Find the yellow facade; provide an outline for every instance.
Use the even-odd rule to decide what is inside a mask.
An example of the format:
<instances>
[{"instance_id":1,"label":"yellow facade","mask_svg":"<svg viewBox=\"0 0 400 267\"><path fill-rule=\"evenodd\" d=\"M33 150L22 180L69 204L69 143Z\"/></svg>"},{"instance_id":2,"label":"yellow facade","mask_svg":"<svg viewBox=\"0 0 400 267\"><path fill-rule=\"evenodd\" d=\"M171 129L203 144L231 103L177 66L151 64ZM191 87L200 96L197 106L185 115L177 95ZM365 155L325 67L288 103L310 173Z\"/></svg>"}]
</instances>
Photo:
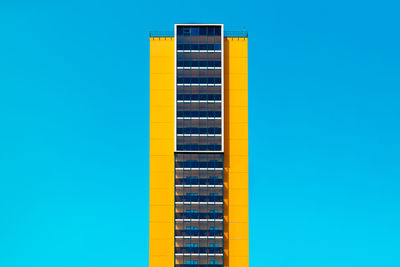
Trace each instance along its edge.
<instances>
[{"instance_id":1,"label":"yellow facade","mask_svg":"<svg viewBox=\"0 0 400 267\"><path fill-rule=\"evenodd\" d=\"M249 232L248 209L248 67L248 58L247 54L248 42L248 38L229 38L224 38L224 86L225 90L224 99L224 109L225 123L224 127L225 143L224 163L225 167L224 174L224 219L225 241L225 266L234 267L244 267L249 266Z\"/></svg>"},{"instance_id":2,"label":"yellow facade","mask_svg":"<svg viewBox=\"0 0 400 267\"><path fill-rule=\"evenodd\" d=\"M170 267L174 266L174 38L150 38L150 210L149 267Z\"/></svg>"},{"instance_id":3,"label":"yellow facade","mask_svg":"<svg viewBox=\"0 0 400 267\"><path fill-rule=\"evenodd\" d=\"M174 267L174 105L174 37L150 37L150 44L150 230L149 267ZM224 258L225 266L234 267L245 267L249 265L249 234L248 211L248 75L247 67L248 63L248 38L224 38L224 77L225 89L224 100L225 118L224 133L225 137L224 170L224 206L225 254Z\"/></svg>"}]
</instances>

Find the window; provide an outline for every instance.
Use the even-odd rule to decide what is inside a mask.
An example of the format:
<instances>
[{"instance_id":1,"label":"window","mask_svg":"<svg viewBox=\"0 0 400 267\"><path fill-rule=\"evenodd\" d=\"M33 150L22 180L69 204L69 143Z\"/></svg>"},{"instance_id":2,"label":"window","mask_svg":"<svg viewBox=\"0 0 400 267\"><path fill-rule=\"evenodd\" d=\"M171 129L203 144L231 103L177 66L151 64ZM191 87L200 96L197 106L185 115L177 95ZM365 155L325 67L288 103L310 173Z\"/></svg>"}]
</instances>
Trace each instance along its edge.
<instances>
[{"instance_id":1,"label":"window","mask_svg":"<svg viewBox=\"0 0 400 267\"><path fill-rule=\"evenodd\" d=\"M200 35L200 28L198 27L192 27L191 30L191 34L192 36L196 36Z\"/></svg>"},{"instance_id":2,"label":"window","mask_svg":"<svg viewBox=\"0 0 400 267\"><path fill-rule=\"evenodd\" d=\"M198 213L198 210L186 210L186 213Z\"/></svg>"},{"instance_id":3,"label":"window","mask_svg":"<svg viewBox=\"0 0 400 267\"><path fill-rule=\"evenodd\" d=\"M177 27L177 35L183 35L183 27Z\"/></svg>"},{"instance_id":4,"label":"window","mask_svg":"<svg viewBox=\"0 0 400 267\"><path fill-rule=\"evenodd\" d=\"M186 27L184 27L183 30L183 35L187 35L186 36L190 35L190 28Z\"/></svg>"},{"instance_id":5,"label":"window","mask_svg":"<svg viewBox=\"0 0 400 267\"><path fill-rule=\"evenodd\" d=\"M201 27L200 28L200 35L207 35L207 27L203 27L205 26Z\"/></svg>"},{"instance_id":6,"label":"window","mask_svg":"<svg viewBox=\"0 0 400 267\"><path fill-rule=\"evenodd\" d=\"M210 35L214 35L215 33L215 27L213 26L209 26L211 27L208 27L207 31L208 29L208 33L206 34Z\"/></svg>"}]
</instances>

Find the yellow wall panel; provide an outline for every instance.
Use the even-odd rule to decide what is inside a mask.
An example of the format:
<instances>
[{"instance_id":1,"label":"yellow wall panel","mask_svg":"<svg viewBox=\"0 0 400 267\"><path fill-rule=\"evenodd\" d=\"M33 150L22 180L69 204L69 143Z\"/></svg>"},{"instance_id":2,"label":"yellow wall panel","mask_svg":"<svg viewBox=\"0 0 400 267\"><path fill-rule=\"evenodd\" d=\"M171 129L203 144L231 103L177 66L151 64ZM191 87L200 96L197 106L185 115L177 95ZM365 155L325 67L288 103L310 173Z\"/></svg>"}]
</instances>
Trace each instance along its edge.
<instances>
[{"instance_id":1,"label":"yellow wall panel","mask_svg":"<svg viewBox=\"0 0 400 267\"><path fill-rule=\"evenodd\" d=\"M170 123L166 123L162 122L160 123L150 123L150 126L152 130L150 133L150 139L155 140L153 139L169 140L170 142L170 135L171 137L174 133L174 129L172 128Z\"/></svg>"},{"instance_id":2,"label":"yellow wall panel","mask_svg":"<svg viewBox=\"0 0 400 267\"><path fill-rule=\"evenodd\" d=\"M154 255L161 256L173 255L174 253L174 244L173 242L172 244L170 239L153 239L155 240L150 240L154 242L153 243L157 242L157 245L154 245L151 251L150 252L150 256ZM173 240L173 235L172 238Z\"/></svg>"},{"instance_id":3,"label":"yellow wall panel","mask_svg":"<svg viewBox=\"0 0 400 267\"><path fill-rule=\"evenodd\" d=\"M150 200L150 205L165 205L165 199L167 198L173 197L174 195L174 188L172 187L168 187L164 188L153 188L151 189Z\"/></svg>"},{"instance_id":4,"label":"yellow wall panel","mask_svg":"<svg viewBox=\"0 0 400 267\"><path fill-rule=\"evenodd\" d=\"M230 118L229 118L231 123L247 123L248 121L248 110L247 106L231 106L236 110L230 114Z\"/></svg>"},{"instance_id":5,"label":"yellow wall panel","mask_svg":"<svg viewBox=\"0 0 400 267\"><path fill-rule=\"evenodd\" d=\"M232 106L242 106L247 107L248 94L247 91L241 90L231 90L229 94L229 99L230 103L228 103Z\"/></svg>"},{"instance_id":6,"label":"yellow wall panel","mask_svg":"<svg viewBox=\"0 0 400 267\"><path fill-rule=\"evenodd\" d=\"M170 102L174 102L174 95L172 94L167 90L153 90L150 92L150 96L152 103L152 107L166 107L164 106L170 107ZM169 114L169 116L174 115L173 113L171 114ZM151 113L153 111L150 111L150 115ZM164 118L167 119L169 118Z\"/></svg>"},{"instance_id":7,"label":"yellow wall panel","mask_svg":"<svg viewBox=\"0 0 400 267\"><path fill-rule=\"evenodd\" d=\"M234 206L238 206L242 205L247 206L248 204L248 190L247 188L241 189L236 189L230 188L229 195L230 200L229 204Z\"/></svg>"},{"instance_id":8,"label":"yellow wall panel","mask_svg":"<svg viewBox=\"0 0 400 267\"><path fill-rule=\"evenodd\" d=\"M225 212L228 218L225 222L225 231L230 231L224 234L229 237L225 241L225 247L229 249L225 256L225 266L234 267L249 267L248 217L248 110L248 79L247 66L248 62L247 57L247 38L225 38L224 51L225 49L225 71L224 75L225 83L225 155L225 166L228 172L225 176L227 179L224 192L228 195L228 205Z\"/></svg>"},{"instance_id":9,"label":"yellow wall panel","mask_svg":"<svg viewBox=\"0 0 400 267\"><path fill-rule=\"evenodd\" d=\"M150 38L150 220L149 261L150 267L157 267L161 266L170 267L174 267L174 154L174 44L174 38Z\"/></svg>"},{"instance_id":10,"label":"yellow wall panel","mask_svg":"<svg viewBox=\"0 0 400 267\"><path fill-rule=\"evenodd\" d=\"M150 189L152 192L152 189L158 189L169 188L172 182L173 183L174 183L173 176L174 176L174 172L172 171L168 171L164 172L154 172L150 173L150 176L154 178L150 181Z\"/></svg>"},{"instance_id":11,"label":"yellow wall panel","mask_svg":"<svg viewBox=\"0 0 400 267\"><path fill-rule=\"evenodd\" d=\"M151 111L150 114L150 122L168 122L173 124L174 122L174 117L173 117L174 112L174 107L172 106L153 106ZM167 118L164 118L165 114L169 114L173 116L168 116Z\"/></svg>"},{"instance_id":12,"label":"yellow wall panel","mask_svg":"<svg viewBox=\"0 0 400 267\"><path fill-rule=\"evenodd\" d=\"M231 256L235 255L237 257L245 257L249 255L249 250L247 249L242 249L248 247L249 243L249 240L247 239L231 239L230 241L229 248Z\"/></svg>"},{"instance_id":13,"label":"yellow wall panel","mask_svg":"<svg viewBox=\"0 0 400 267\"><path fill-rule=\"evenodd\" d=\"M156 88L156 90L159 91L168 91L168 84L174 83L174 74L168 73L152 73L151 76L152 74L151 86L157 87Z\"/></svg>"},{"instance_id":14,"label":"yellow wall panel","mask_svg":"<svg viewBox=\"0 0 400 267\"><path fill-rule=\"evenodd\" d=\"M151 173L154 172L163 172L167 169L171 168L173 172L174 161L173 163L173 154L172 156L168 156L160 155L161 156L155 155L151 155L152 159L150 162ZM173 181L173 179L170 180Z\"/></svg>"},{"instance_id":15,"label":"yellow wall panel","mask_svg":"<svg viewBox=\"0 0 400 267\"><path fill-rule=\"evenodd\" d=\"M230 262L229 267L238 267L249 266L249 258L248 256L242 257L234 257L234 256L230 258Z\"/></svg>"},{"instance_id":16,"label":"yellow wall panel","mask_svg":"<svg viewBox=\"0 0 400 267\"><path fill-rule=\"evenodd\" d=\"M170 231L165 231L164 229L174 228L174 222L150 222L150 228L154 229L155 230L150 233L149 237L154 240L157 239L168 239L171 241L174 237L174 232Z\"/></svg>"},{"instance_id":17,"label":"yellow wall panel","mask_svg":"<svg viewBox=\"0 0 400 267\"><path fill-rule=\"evenodd\" d=\"M231 151L231 155L232 159L234 156L242 156L240 160L242 160L240 161L246 160L242 158L248 156L247 149L248 151L248 143L247 139L231 139L233 143L234 141L236 145L236 146L231 148L230 153ZM236 166L232 164L231 164L233 168L238 169L236 168L241 166ZM243 171L242 169L241 171ZM247 163L247 160L246 161ZM233 172L233 169L232 170Z\"/></svg>"},{"instance_id":18,"label":"yellow wall panel","mask_svg":"<svg viewBox=\"0 0 400 267\"><path fill-rule=\"evenodd\" d=\"M229 220L231 223L236 222L248 222L248 207L244 206L238 206L230 205L229 210Z\"/></svg>"},{"instance_id":19,"label":"yellow wall panel","mask_svg":"<svg viewBox=\"0 0 400 267\"><path fill-rule=\"evenodd\" d=\"M150 222L170 222L174 221L174 205L150 205L150 209L153 211L150 214ZM169 229L164 229L167 230Z\"/></svg>"},{"instance_id":20,"label":"yellow wall panel","mask_svg":"<svg viewBox=\"0 0 400 267\"><path fill-rule=\"evenodd\" d=\"M241 57L234 57L230 59L230 70L229 68L230 74L242 74L247 71L247 58Z\"/></svg>"},{"instance_id":21,"label":"yellow wall panel","mask_svg":"<svg viewBox=\"0 0 400 267\"><path fill-rule=\"evenodd\" d=\"M243 122L244 123L232 123L227 127L229 127L229 131L230 139L244 139L247 143L248 139L248 134L247 127L248 129L248 124Z\"/></svg>"},{"instance_id":22,"label":"yellow wall panel","mask_svg":"<svg viewBox=\"0 0 400 267\"><path fill-rule=\"evenodd\" d=\"M243 89L247 88L247 75L241 74L232 74L229 78L228 81L231 91L241 90L245 90Z\"/></svg>"},{"instance_id":23,"label":"yellow wall panel","mask_svg":"<svg viewBox=\"0 0 400 267\"><path fill-rule=\"evenodd\" d=\"M249 250L247 249L242 249L248 247L249 243L249 240L247 239L231 239L230 241L229 248L231 257L248 257L249 253Z\"/></svg>"},{"instance_id":24,"label":"yellow wall panel","mask_svg":"<svg viewBox=\"0 0 400 267\"><path fill-rule=\"evenodd\" d=\"M165 151L169 150L174 149L174 140L168 139L153 139L150 145L150 155L153 156L163 156L167 155ZM172 157L173 160L173 154L169 153L168 161L169 159L170 161ZM173 166L173 161L172 164Z\"/></svg>"},{"instance_id":25,"label":"yellow wall panel","mask_svg":"<svg viewBox=\"0 0 400 267\"><path fill-rule=\"evenodd\" d=\"M153 267L168 266L175 266L173 265L174 259L174 254L171 254L167 256L151 256L150 259L149 266ZM168 263L171 262L172 262L172 265ZM150 248L152 246L151 244Z\"/></svg>"},{"instance_id":26,"label":"yellow wall panel","mask_svg":"<svg viewBox=\"0 0 400 267\"><path fill-rule=\"evenodd\" d=\"M150 58L151 69L151 73L152 75L154 74L169 75L174 74L174 69L167 69L166 70L165 65L173 65L174 63L174 57L168 56L160 57L156 57L154 56ZM167 79L170 79L170 77L167 77ZM154 82L154 80L151 80L151 82Z\"/></svg>"},{"instance_id":27,"label":"yellow wall panel","mask_svg":"<svg viewBox=\"0 0 400 267\"><path fill-rule=\"evenodd\" d=\"M248 158L244 151L243 150L243 155L231 156L230 159L231 163L230 164L230 172L247 172L248 170Z\"/></svg>"},{"instance_id":28,"label":"yellow wall panel","mask_svg":"<svg viewBox=\"0 0 400 267\"><path fill-rule=\"evenodd\" d=\"M249 233L249 224L247 223L231 223L229 227L230 227L230 239L248 239Z\"/></svg>"},{"instance_id":29,"label":"yellow wall panel","mask_svg":"<svg viewBox=\"0 0 400 267\"><path fill-rule=\"evenodd\" d=\"M230 176L231 179L229 181L229 189L247 189L248 191L248 174L247 172L244 172L240 173L231 173Z\"/></svg>"}]
</instances>

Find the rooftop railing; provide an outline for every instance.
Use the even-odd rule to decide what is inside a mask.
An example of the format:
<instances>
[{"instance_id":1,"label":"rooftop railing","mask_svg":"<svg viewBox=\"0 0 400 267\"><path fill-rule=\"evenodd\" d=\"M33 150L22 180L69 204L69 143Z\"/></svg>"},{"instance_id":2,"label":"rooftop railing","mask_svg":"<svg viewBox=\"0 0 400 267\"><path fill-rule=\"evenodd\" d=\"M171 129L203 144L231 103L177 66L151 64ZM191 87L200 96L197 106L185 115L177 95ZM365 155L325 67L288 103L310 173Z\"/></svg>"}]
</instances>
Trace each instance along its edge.
<instances>
[{"instance_id":1,"label":"rooftop railing","mask_svg":"<svg viewBox=\"0 0 400 267\"><path fill-rule=\"evenodd\" d=\"M149 34L150 37L174 37L174 31L150 31Z\"/></svg>"},{"instance_id":2,"label":"rooftop railing","mask_svg":"<svg viewBox=\"0 0 400 267\"><path fill-rule=\"evenodd\" d=\"M224 31L224 37L248 37L248 32L246 31Z\"/></svg>"},{"instance_id":3,"label":"rooftop railing","mask_svg":"<svg viewBox=\"0 0 400 267\"><path fill-rule=\"evenodd\" d=\"M149 34L150 37L174 37L174 31L150 31ZM224 37L248 37L248 32L246 31L224 31Z\"/></svg>"}]
</instances>

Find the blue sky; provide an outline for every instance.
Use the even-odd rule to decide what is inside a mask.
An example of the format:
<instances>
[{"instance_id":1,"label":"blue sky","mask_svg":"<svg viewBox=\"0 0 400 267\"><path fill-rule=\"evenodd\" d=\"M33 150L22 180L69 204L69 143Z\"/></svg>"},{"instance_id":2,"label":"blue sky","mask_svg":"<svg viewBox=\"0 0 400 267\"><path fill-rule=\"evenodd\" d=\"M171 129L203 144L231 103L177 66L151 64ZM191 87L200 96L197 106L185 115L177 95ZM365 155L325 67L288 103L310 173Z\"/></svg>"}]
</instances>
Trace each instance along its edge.
<instances>
[{"instance_id":1,"label":"blue sky","mask_svg":"<svg viewBox=\"0 0 400 267\"><path fill-rule=\"evenodd\" d=\"M2 0L0 7L0 267L29 267L146 266L148 262L148 158L149 49L148 30L173 30L173 23L224 23L227 30L241 30L244 26L249 32L250 228L250 245L251 267L298 267L355 267L400 266L400 122L400 69L399 4L395 1L179 1L23 1Z\"/></svg>"}]
</instances>

